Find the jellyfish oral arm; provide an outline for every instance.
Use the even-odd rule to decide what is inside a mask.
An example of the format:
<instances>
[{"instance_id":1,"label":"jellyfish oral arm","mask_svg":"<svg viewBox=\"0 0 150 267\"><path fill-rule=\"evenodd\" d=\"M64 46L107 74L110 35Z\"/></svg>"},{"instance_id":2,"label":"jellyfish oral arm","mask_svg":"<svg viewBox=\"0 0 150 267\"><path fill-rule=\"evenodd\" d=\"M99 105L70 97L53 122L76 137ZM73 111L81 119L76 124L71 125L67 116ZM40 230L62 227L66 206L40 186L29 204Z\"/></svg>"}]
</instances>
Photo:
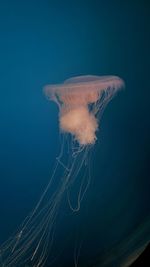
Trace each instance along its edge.
<instances>
[{"instance_id":1,"label":"jellyfish oral arm","mask_svg":"<svg viewBox=\"0 0 150 267\"><path fill-rule=\"evenodd\" d=\"M90 113L87 105L83 105L85 106L77 106L68 110L63 110L62 114L61 112L60 115L59 121L60 125L60 129L64 132L67 132L72 134L79 143L81 145L95 144L96 137L95 133L98 128L98 124L96 119L94 115L91 112Z\"/></svg>"}]
</instances>

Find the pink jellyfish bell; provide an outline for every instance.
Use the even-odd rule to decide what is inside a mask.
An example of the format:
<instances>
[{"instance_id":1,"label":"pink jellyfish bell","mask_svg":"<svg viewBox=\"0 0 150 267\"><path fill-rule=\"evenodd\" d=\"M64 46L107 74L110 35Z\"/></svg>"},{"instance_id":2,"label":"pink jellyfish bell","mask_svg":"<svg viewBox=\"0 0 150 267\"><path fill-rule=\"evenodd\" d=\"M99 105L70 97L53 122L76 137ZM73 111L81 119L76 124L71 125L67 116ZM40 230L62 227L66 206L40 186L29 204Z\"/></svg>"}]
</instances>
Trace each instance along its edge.
<instances>
[{"instance_id":1,"label":"pink jellyfish bell","mask_svg":"<svg viewBox=\"0 0 150 267\"><path fill-rule=\"evenodd\" d=\"M98 128L98 122L96 116L99 110L101 112L106 105L112 98L120 88L124 87L124 83L123 80L116 76L103 76L85 75L71 78L66 80L61 84L54 84L45 86L44 91L46 95L49 99L54 101L58 104L60 112L59 115L59 119L60 127L61 131L69 133L73 135L80 145L94 144L96 139L96 132ZM89 109L89 104L93 104L93 108Z\"/></svg>"}]
</instances>

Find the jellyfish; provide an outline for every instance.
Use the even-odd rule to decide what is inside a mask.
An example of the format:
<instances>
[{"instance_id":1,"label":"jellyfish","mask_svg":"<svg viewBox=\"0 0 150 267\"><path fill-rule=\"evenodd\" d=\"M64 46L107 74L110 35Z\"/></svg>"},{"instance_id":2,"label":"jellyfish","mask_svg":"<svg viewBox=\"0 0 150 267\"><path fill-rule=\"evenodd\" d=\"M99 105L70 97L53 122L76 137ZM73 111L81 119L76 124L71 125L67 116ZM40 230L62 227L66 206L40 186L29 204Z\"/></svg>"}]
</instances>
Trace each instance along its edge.
<instances>
[{"instance_id":1,"label":"jellyfish","mask_svg":"<svg viewBox=\"0 0 150 267\"><path fill-rule=\"evenodd\" d=\"M1 245L0 250L1 260L4 267L22 267L26 265L34 267L44 267L51 252L51 248L55 239L56 223L63 199L66 198L71 212L79 212L82 200L83 200L91 180L90 165L91 152L95 145L97 138L97 134L101 117L105 108L110 101L120 89L124 88L124 81L120 78L116 76L102 76L87 75L83 76L79 76L67 79L62 84L54 84L45 86L43 92L50 101L54 101L57 105L59 110L59 125L61 136L61 141L60 152L57 157L53 172L45 189L36 205L31 212L25 219L16 232L5 242ZM77 180L79 185L76 195L76 204L71 199L71 193ZM57 185L53 191L53 184L57 179Z\"/></svg>"}]
</instances>

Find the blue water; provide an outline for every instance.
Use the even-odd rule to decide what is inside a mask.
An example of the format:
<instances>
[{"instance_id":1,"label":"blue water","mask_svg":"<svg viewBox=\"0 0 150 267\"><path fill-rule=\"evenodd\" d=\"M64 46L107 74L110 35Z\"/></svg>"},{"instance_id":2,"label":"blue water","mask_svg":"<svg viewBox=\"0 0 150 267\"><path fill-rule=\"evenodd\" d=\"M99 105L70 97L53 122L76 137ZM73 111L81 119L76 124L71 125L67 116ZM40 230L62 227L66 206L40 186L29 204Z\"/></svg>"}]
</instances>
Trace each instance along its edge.
<instances>
[{"instance_id":1,"label":"blue water","mask_svg":"<svg viewBox=\"0 0 150 267\"><path fill-rule=\"evenodd\" d=\"M80 214L66 216L58 230L57 238L60 244L55 247L60 251L64 247L63 255L53 263L53 266L73 266L72 255L76 240L82 243L80 266L88 266L96 256L96 261L101 260L102 252L113 248L114 243L123 241L141 226L145 224L150 211L149 153L150 149L149 140L150 133L149 108L150 91L149 86L149 47L150 43L149 34L149 28L148 5L147 1L103 1L52 1L44 0L18 1L2 0L0 6L0 108L1 119L0 134L0 243L6 240L22 221L34 206L48 182L59 148L58 108L54 103L47 101L42 90L44 84L59 83L72 76L89 74L100 75L117 75L124 79L127 88L118 94L107 107L101 121L93 160L92 177L91 185L84 199ZM64 206L65 211L69 213L68 208ZM141 238L145 239L144 233ZM149 239L149 232L146 237Z\"/></svg>"}]
</instances>

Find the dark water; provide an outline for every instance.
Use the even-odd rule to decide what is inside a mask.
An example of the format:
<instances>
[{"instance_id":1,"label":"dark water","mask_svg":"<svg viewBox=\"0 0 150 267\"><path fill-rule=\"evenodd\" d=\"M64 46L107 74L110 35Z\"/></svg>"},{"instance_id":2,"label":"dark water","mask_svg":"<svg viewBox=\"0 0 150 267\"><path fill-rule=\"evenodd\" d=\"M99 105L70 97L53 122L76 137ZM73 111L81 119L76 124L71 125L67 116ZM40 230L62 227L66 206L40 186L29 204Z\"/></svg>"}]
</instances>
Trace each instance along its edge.
<instances>
[{"instance_id":1,"label":"dark water","mask_svg":"<svg viewBox=\"0 0 150 267\"><path fill-rule=\"evenodd\" d=\"M150 198L149 165L149 154L150 150L149 139L150 134L149 105L150 92L149 80L150 58L149 54L150 38L149 26L150 22L148 1L47 1L17 1L1 0L0 5L0 78L1 82L0 99L1 124L0 129L0 242L5 241L21 222L34 206L48 182L59 148L58 110L55 104L47 101L43 94L42 89L45 84L52 83L58 83L72 76L88 74L103 75L117 75L125 79L126 87L109 105L102 118L98 135L98 141L95 146L91 184L82 204L79 214L72 214L64 204L64 213L69 213L57 228L57 240L54 255L58 249L60 256L52 266L73 266L73 260L74 246L79 247L82 243L79 260L79 266L103 266L102 262L110 261L109 266L116 266L116 257L118 262L120 257L127 260L129 255L146 244L150 238L149 226Z\"/></svg>"}]
</instances>

